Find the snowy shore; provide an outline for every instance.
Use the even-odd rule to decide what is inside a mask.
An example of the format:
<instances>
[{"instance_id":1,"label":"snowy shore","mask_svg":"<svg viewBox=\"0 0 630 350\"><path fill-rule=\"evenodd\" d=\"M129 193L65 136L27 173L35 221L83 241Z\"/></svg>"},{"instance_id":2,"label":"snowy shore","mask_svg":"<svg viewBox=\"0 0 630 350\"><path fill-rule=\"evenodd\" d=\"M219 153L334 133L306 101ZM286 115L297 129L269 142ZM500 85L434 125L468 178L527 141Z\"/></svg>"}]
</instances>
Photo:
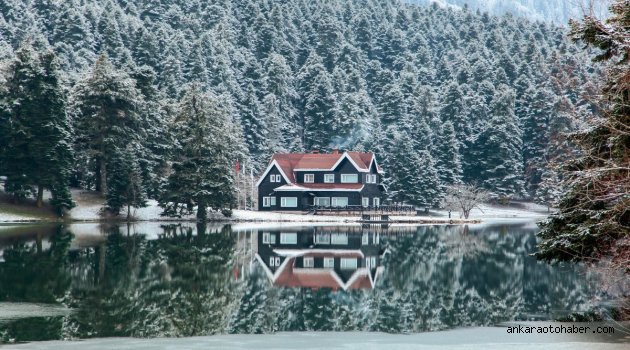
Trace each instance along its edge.
<instances>
[{"instance_id":1,"label":"snowy shore","mask_svg":"<svg viewBox=\"0 0 630 350\"><path fill-rule=\"evenodd\" d=\"M548 215L546 207L532 203L518 203L517 205L505 206L484 204L480 209L474 209L467 221L459 217L459 213L452 211L450 219L447 210L431 210L427 215L413 216L390 216L391 220L400 223L454 223L474 223L505 220L509 221L527 219L541 220ZM217 212L210 213L209 217L210 221L235 222L299 222L312 223L316 222L341 223L351 223L360 221L359 215L319 215L279 212L263 212L247 210L234 210L232 217L226 217ZM83 222L116 221L116 219L103 217L103 199L94 194L78 191L73 191L73 196L77 204L67 215L64 221ZM170 218L161 216L162 209L155 200L148 200L147 207L132 209L133 221L195 221L195 215L190 215L179 218ZM41 222L49 222L54 220L48 215L42 215L25 212L10 212L0 208L0 223Z\"/></svg>"}]
</instances>

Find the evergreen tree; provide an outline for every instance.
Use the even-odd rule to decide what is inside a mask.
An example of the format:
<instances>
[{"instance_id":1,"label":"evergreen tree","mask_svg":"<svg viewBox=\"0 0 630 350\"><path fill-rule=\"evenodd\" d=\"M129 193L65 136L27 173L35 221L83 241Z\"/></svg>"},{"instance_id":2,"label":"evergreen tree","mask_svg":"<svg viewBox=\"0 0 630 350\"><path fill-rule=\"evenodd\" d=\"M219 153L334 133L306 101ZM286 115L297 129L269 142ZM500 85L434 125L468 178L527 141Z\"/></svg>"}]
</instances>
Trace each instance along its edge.
<instances>
[{"instance_id":1,"label":"evergreen tree","mask_svg":"<svg viewBox=\"0 0 630 350\"><path fill-rule=\"evenodd\" d=\"M629 90L626 84L630 62L627 50L630 34L628 23L630 5L628 1L616 0L611 7L612 15L604 24L591 17L587 17L581 22L571 22L571 34L574 39L600 49L594 59L597 62L611 62L607 65L601 104L607 107L601 118L590 121L590 127L572 137L582 151L577 159L565 161L562 168L562 196L559 202L559 212L545 222L540 233L541 241L538 256L547 260L580 260L608 262L611 271L619 271L627 275L628 271L627 259L629 252L627 241L630 224L628 209L630 205L630 160L628 156L630 146L630 125Z\"/></svg>"},{"instance_id":2,"label":"evergreen tree","mask_svg":"<svg viewBox=\"0 0 630 350\"><path fill-rule=\"evenodd\" d=\"M519 151L522 147L521 132L514 111L514 94L507 86L503 86L498 91L492 103L492 116L486 128L479 136L475 146L481 150L478 166L481 170L480 177L483 186L494 193L497 197L504 198L522 195L524 182L522 178L522 157Z\"/></svg>"},{"instance_id":3,"label":"evergreen tree","mask_svg":"<svg viewBox=\"0 0 630 350\"><path fill-rule=\"evenodd\" d=\"M126 207L127 211L127 220L131 219L131 207L142 207L146 206L146 194L142 182L142 174L136 158L134 150L130 148L124 149L117 149L111 160L108 175L108 184L109 186L106 198L107 208L117 216L122 208Z\"/></svg>"},{"instance_id":4,"label":"evergreen tree","mask_svg":"<svg viewBox=\"0 0 630 350\"><path fill-rule=\"evenodd\" d=\"M50 190L53 198L52 204L61 212L74 206L68 187L70 169L73 161L71 129L65 106L65 99L58 71L58 65L53 51L37 52L28 42L16 52L16 58L9 64L6 89L1 97L3 101L3 123L6 128L3 137L4 141L1 164L4 164L4 173L7 177L6 190L20 198L29 194L31 186L36 187L37 206L43 206L43 189Z\"/></svg>"},{"instance_id":5,"label":"evergreen tree","mask_svg":"<svg viewBox=\"0 0 630 350\"><path fill-rule=\"evenodd\" d=\"M451 122L446 122L438 129L439 131L432 154L435 154L436 166L442 185L451 185L459 183L461 181L462 169L460 161L459 148L454 128Z\"/></svg>"},{"instance_id":6,"label":"evergreen tree","mask_svg":"<svg viewBox=\"0 0 630 350\"><path fill-rule=\"evenodd\" d=\"M164 207L166 215L175 215L191 211L197 206L197 220L206 221L208 208L221 209L226 207L230 208L235 204L234 171L233 167L236 161L243 156L240 130L236 127L228 107L230 102L211 93L202 92L198 84L191 84L179 103L178 114L174 123L174 132L178 149L160 204Z\"/></svg>"},{"instance_id":7,"label":"evergreen tree","mask_svg":"<svg viewBox=\"0 0 630 350\"><path fill-rule=\"evenodd\" d=\"M75 128L77 132L77 151L84 154L88 162L87 167L96 174L94 181L96 190L104 196L108 193L107 183L109 163L120 147L137 142L140 137L140 112L144 103L141 93L136 87L136 82L126 73L115 69L106 55L101 55L94 65L90 74L78 84L74 93L75 105Z\"/></svg>"}]
</instances>

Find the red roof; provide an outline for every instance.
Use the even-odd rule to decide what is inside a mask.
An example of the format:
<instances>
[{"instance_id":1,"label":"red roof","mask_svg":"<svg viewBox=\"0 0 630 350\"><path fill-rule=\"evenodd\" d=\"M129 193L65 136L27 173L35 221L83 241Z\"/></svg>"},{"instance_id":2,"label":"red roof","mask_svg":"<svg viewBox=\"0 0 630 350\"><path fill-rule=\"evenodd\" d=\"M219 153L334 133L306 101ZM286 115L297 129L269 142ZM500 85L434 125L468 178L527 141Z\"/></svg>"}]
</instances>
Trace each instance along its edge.
<instances>
[{"instance_id":1,"label":"red roof","mask_svg":"<svg viewBox=\"0 0 630 350\"><path fill-rule=\"evenodd\" d=\"M329 288L334 290L343 289L372 289L373 285L367 271L356 270L354 274L358 274L348 286L344 284L334 270L330 269L306 269L302 268L294 269L294 258L290 258L290 260L281 272L273 282L273 286L290 287L299 287L316 289L323 288Z\"/></svg>"},{"instance_id":2,"label":"red roof","mask_svg":"<svg viewBox=\"0 0 630 350\"><path fill-rule=\"evenodd\" d=\"M348 157L358 170L367 172L374 158L374 154L370 152L349 152L335 153L277 153L273 155L271 160L270 165L275 161L281 169L288 179L290 183L295 183L294 171L311 170L318 171L333 170L333 167L344 157ZM269 167L263 174L264 177L270 169ZM380 165L376 170L381 171ZM311 184L303 184L306 185L313 185ZM335 188L339 188L337 185Z\"/></svg>"}]
</instances>

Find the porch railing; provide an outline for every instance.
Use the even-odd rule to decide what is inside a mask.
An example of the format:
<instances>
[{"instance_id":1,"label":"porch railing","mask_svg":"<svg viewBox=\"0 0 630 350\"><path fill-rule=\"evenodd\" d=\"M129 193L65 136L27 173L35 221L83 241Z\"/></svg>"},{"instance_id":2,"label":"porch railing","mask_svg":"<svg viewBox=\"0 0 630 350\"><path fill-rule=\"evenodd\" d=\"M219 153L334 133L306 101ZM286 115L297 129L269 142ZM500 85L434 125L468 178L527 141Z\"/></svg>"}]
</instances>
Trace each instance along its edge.
<instances>
[{"instance_id":1,"label":"porch railing","mask_svg":"<svg viewBox=\"0 0 630 350\"><path fill-rule=\"evenodd\" d=\"M357 214L361 215L366 212L371 213L391 214L400 213L405 214L416 213L416 209L413 205L394 204L390 205L370 206L355 205L339 206L324 206L312 205L307 209L314 214L335 213L340 213Z\"/></svg>"}]
</instances>

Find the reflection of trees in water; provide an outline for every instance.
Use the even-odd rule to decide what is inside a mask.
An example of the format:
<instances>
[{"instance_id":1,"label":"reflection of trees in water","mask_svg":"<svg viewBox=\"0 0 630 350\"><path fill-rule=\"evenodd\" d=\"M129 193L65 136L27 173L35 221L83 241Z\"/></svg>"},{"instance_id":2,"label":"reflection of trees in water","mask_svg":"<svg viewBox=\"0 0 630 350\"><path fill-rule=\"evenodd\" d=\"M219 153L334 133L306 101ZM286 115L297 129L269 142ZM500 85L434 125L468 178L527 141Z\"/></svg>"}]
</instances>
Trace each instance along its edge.
<instances>
[{"instance_id":1,"label":"reflection of trees in water","mask_svg":"<svg viewBox=\"0 0 630 350\"><path fill-rule=\"evenodd\" d=\"M255 272L244 287L239 309L233 318L231 333L259 333L277 331L316 330L364 330L394 332L413 332L445 329L464 326L489 325L504 321L534 317L538 314L547 317L556 310L583 311L588 305L588 299L593 289L573 267L558 275L556 268L536 261L529 255L535 247L534 230L507 226L473 230L456 227L419 227L416 233L382 237L390 247L384 261L385 272L374 290L339 292L323 290L272 288L262 271Z\"/></svg>"},{"instance_id":2,"label":"reflection of trees in water","mask_svg":"<svg viewBox=\"0 0 630 350\"><path fill-rule=\"evenodd\" d=\"M229 229L169 225L163 228L157 239L149 240L143 234L129 234L129 228L111 227L104 242L94 247L69 251L72 236L59 227L42 249L42 240L12 244L3 251L4 262L0 262L0 301L61 302L76 311L67 317L47 318L47 326L34 331L43 319L25 319L0 326L0 336L19 340L121 336L184 336L220 333L266 333L278 331L338 331L365 330L395 332L411 332L444 329L461 326L483 325L540 314L546 316L558 309L577 311L587 306L591 286L569 266L561 269L537 262L528 256L536 248L533 229L510 226L467 230L461 227L419 227L411 234L381 235L388 251L383 262L385 269L374 290L333 291L324 289L273 288L263 270L255 263L248 278L242 282L232 282L236 237Z\"/></svg>"},{"instance_id":3,"label":"reflection of trees in water","mask_svg":"<svg viewBox=\"0 0 630 350\"><path fill-rule=\"evenodd\" d=\"M76 327L78 336L84 337L93 334L101 336L186 336L211 334L224 332L228 314L234 303L230 271L233 260L234 242L233 236L226 230L212 234L204 234L202 229L198 235L193 235L191 230L168 230L156 240L146 240L143 235L125 236L118 233L110 234L107 239L106 270L103 277L93 289L77 288L68 299L70 305L79 309L73 316L71 328Z\"/></svg>"},{"instance_id":4,"label":"reflection of trees in water","mask_svg":"<svg viewBox=\"0 0 630 350\"><path fill-rule=\"evenodd\" d=\"M4 261L0 263L0 301L53 303L64 295L70 284L70 277L65 268L67 264L67 251L73 236L60 226L51 228L47 227L35 230L34 241L25 242L19 240L4 247L3 252ZM42 239L47 235L49 246L46 250L42 248Z\"/></svg>"},{"instance_id":5,"label":"reflection of trees in water","mask_svg":"<svg viewBox=\"0 0 630 350\"><path fill-rule=\"evenodd\" d=\"M41 339L32 332L40 332L46 339L121 336L186 336L225 333L231 311L235 304L234 284L231 280L231 269L234 258L234 237L228 229L206 235L202 225L195 236L192 231L169 227L157 240L148 240L142 234L128 235L125 229L111 228L103 245L69 252L71 235L61 232L50 237L50 249L37 254L37 243L18 243L4 250L4 262L0 262L0 301L61 302L75 311L67 317L45 318L53 326L30 331L26 324L36 325L43 318L25 319L0 325L0 332L5 339L28 340ZM43 331L49 328L56 329L56 333Z\"/></svg>"}]
</instances>

